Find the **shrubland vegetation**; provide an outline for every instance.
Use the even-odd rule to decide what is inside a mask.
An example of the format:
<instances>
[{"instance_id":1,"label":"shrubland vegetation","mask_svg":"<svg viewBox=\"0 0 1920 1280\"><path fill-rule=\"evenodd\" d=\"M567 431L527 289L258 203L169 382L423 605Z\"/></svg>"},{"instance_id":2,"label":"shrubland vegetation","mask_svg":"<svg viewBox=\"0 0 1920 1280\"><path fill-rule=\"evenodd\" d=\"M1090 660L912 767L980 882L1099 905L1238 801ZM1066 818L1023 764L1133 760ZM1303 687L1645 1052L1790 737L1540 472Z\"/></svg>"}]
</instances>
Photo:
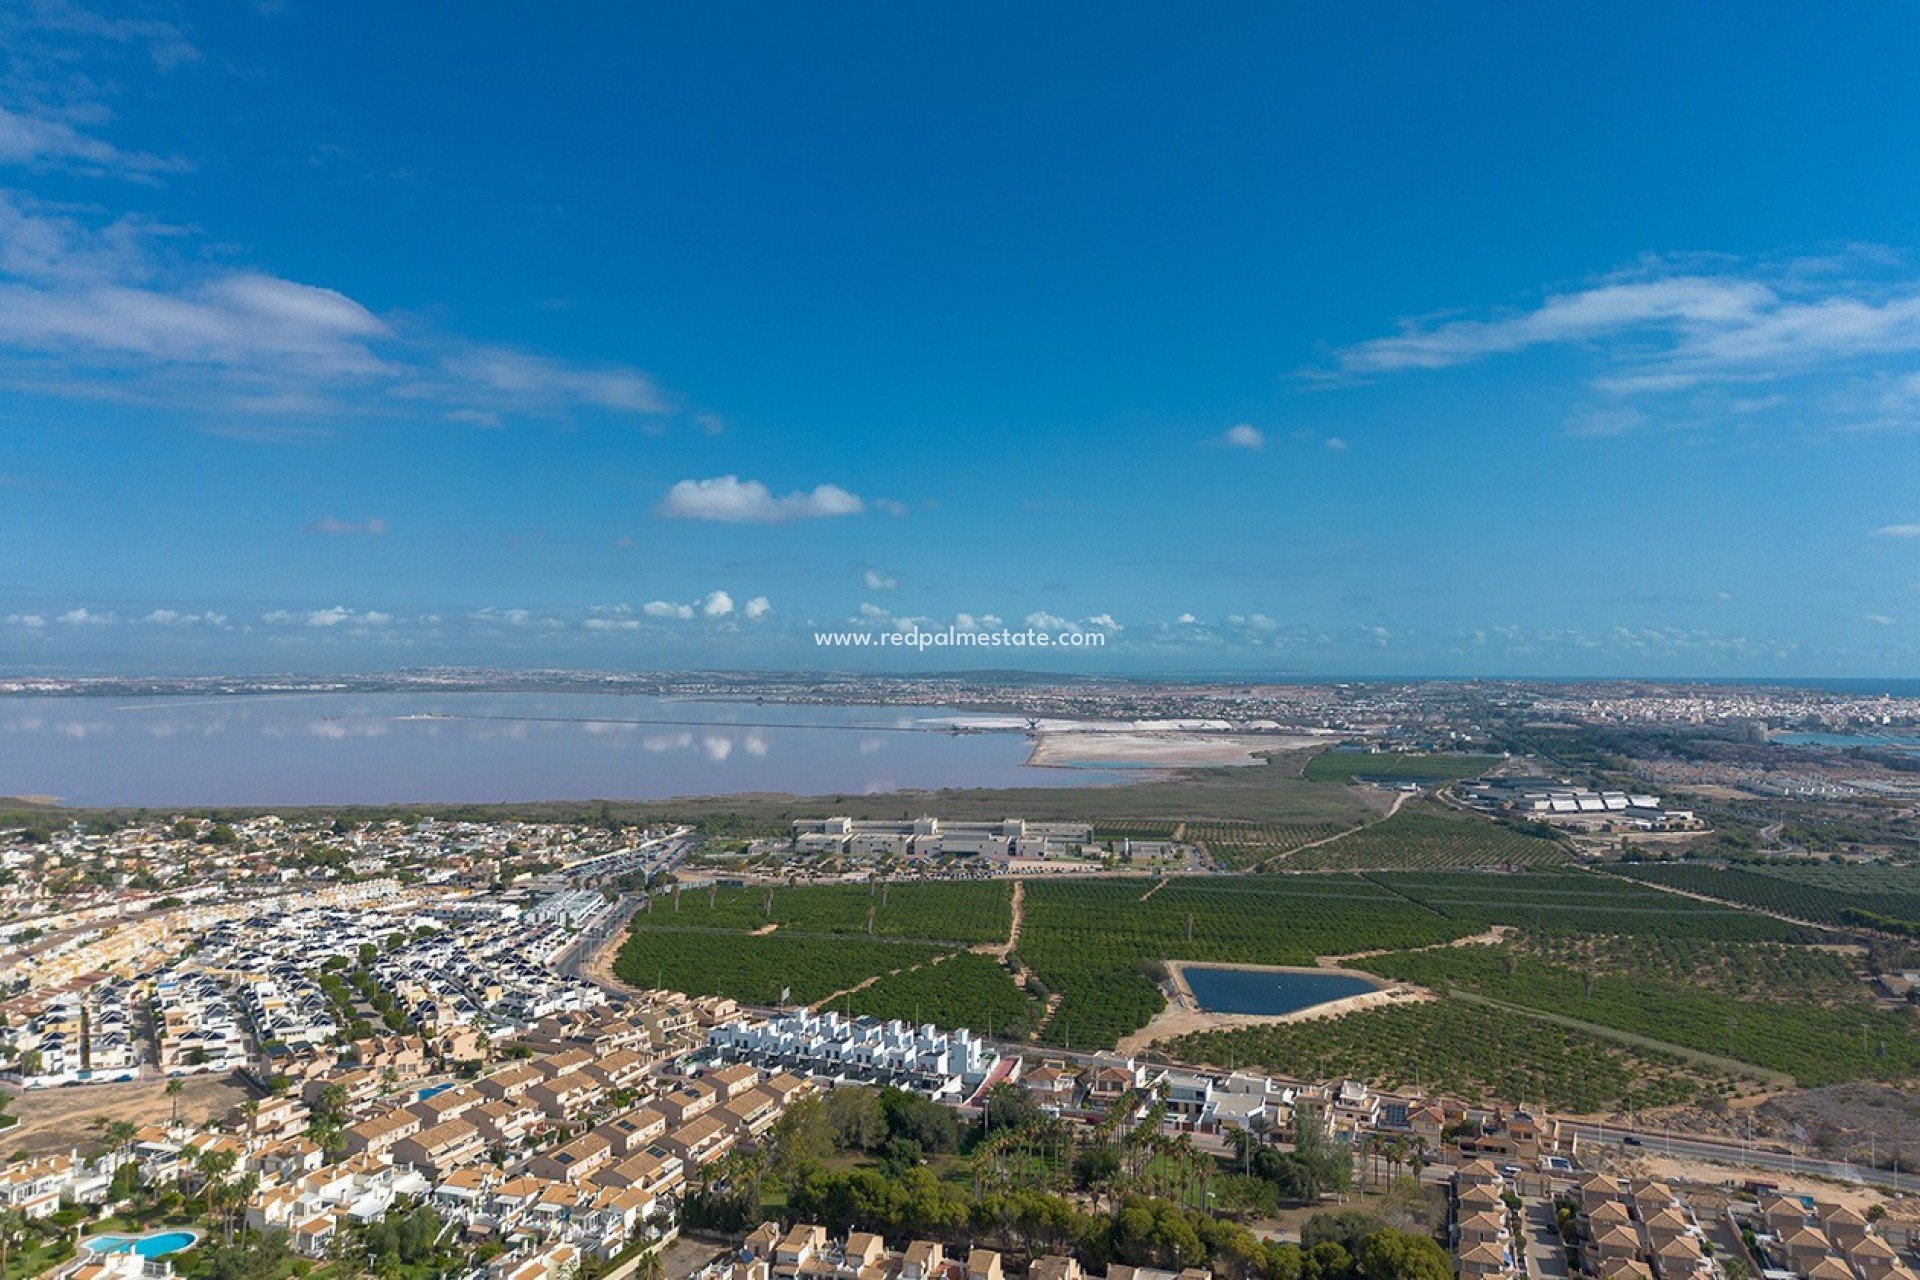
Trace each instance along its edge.
<instances>
[{"instance_id":1,"label":"shrubland vegetation","mask_svg":"<svg viewBox=\"0 0 1920 1280\"><path fill-rule=\"evenodd\" d=\"M932 1239L957 1249L987 1247L1030 1256L1071 1253L1096 1272L1120 1263L1174 1269L1206 1267L1225 1280L1449 1280L1449 1258L1429 1232L1436 1219L1418 1183L1391 1204L1414 1207L1396 1225L1354 1210L1315 1214L1303 1225L1300 1244L1266 1242L1241 1219L1271 1212L1279 1197L1313 1200L1350 1184L1353 1166L1346 1150L1309 1134L1291 1153L1253 1142L1224 1162L1198 1149L1187 1136L1161 1133L1159 1104L1137 1125L1074 1126L1047 1117L1012 1088L1002 1086L989 1100L983 1123L961 1127L953 1112L899 1092L848 1087L794 1104L764 1143L738 1149L706 1170L685 1201L689 1225L734 1232L766 1215L819 1223L836 1235L855 1230L878 1232L891 1240ZM1002 1175L1018 1166L1034 1176L1012 1180Z\"/></svg>"}]
</instances>

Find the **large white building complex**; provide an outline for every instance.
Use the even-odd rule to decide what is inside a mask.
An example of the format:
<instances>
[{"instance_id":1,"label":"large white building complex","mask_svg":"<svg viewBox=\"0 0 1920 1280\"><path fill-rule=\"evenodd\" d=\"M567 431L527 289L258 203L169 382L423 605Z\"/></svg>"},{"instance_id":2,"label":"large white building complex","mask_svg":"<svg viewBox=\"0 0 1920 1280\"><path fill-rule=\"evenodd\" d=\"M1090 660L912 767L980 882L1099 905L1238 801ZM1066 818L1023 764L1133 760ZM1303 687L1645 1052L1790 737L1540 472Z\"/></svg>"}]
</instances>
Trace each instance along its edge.
<instances>
[{"instance_id":1,"label":"large white building complex","mask_svg":"<svg viewBox=\"0 0 1920 1280\"><path fill-rule=\"evenodd\" d=\"M843 816L820 819L803 819L792 823L794 848L804 851L858 856L925 855L1037 858L1071 855L1092 842L1089 824L1064 822L1040 823L1014 818L983 822L949 822L930 816L898 821L857 819Z\"/></svg>"}]
</instances>

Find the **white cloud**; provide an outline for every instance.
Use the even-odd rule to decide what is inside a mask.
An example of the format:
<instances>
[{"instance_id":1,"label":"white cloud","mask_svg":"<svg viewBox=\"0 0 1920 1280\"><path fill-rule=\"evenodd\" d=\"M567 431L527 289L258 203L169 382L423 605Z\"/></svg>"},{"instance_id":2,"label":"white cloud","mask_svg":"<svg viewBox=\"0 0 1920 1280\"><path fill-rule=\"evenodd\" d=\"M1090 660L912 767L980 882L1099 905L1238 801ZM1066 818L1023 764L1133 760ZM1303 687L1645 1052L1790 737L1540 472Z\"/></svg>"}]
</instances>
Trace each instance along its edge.
<instances>
[{"instance_id":1,"label":"white cloud","mask_svg":"<svg viewBox=\"0 0 1920 1280\"><path fill-rule=\"evenodd\" d=\"M1330 437L1323 443L1326 449L1336 452L1345 452L1349 448L1347 443L1342 437Z\"/></svg>"},{"instance_id":2,"label":"white cloud","mask_svg":"<svg viewBox=\"0 0 1920 1280\"><path fill-rule=\"evenodd\" d=\"M211 611L200 613L185 613L169 609L155 609L138 620L147 624L171 627L189 627L202 625L219 628L227 625L227 616Z\"/></svg>"},{"instance_id":3,"label":"white cloud","mask_svg":"<svg viewBox=\"0 0 1920 1280\"><path fill-rule=\"evenodd\" d=\"M51 35L65 35L106 42L144 51L156 67L163 72L202 61L204 56L175 25L155 18L104 16L65 0L40 0L35 5L21 6L19 12L0 25L0 34L22 42Z\"/></svg>"},{"instance_id":4,"label":"white cloud","mask_svg":"<svg viewBox=\"0 0 1920 1280\"><path fill-rule=\"evenodd\" d=\"M1667 329L1700 336L1712 328L1751 326L1780 301L1765 284L1735 278L1680 277L1604 285L1549 297L1534 310L1494 320L1453 320L1430 325L1415 321L1403 322L1400 334L1359 343L1340 352L1336 361L1343 371L1359 374L1442 368L1544 344L1569 342L1632 330Z\"/></svg>"},{"instance_id":5,"label":"white cloud","mask_svg":"<svg viewBox=\"0 0 1920 1280\"><path fill-rule=\"evenodd\" d=\"M181 160L137 152L127 152L104 140L85 133L67 120L50 115L24 114L0 107L0 163L21 165L48 164L136 176L182 170L187 167Z\"/></svg>"},{"instance_id":6,"label":"white cloud","mask_svg":"<svg viewBox=\"0 0 1920 1280\"><path fill-rule=\"evenodd\" d=\"M1024 620L1024 625L1029 629L1059 632L1080 632L1095 631L1118 632L1124 628L1108 613L1097 614L1075 621L1047 611L1042 610L1030 613Z\"/></svg>"},{"instance_id":7,"label":"white cloud","mask_svg":"<svg viewBox=\"0 0 1920 1280\"><path fill-rule=\"evenodd\" d=\"M376 610L358 612L341 605L304 612L281 609L262 614L262 621L271 626L301 626L320 629L332 629L344 627L357 629L385 627L394 621L392 614Z\"/></svg>"},{"instance_id":8,"label":"white cloud","mask_svg":"<svg viewBox=\"0 0 1920 1280\"><path fill-rule=\"evenodd\" d=\"M495 428L510 412L559 417L580 409L651 417L670 410L669 400L649 375L624 365L577 363L430 331L416 321L394 324L340 291L267 273L207 265L217 256L190 229L160 226L137 216L106 218L0 191L0 378L45 394L125 400L256 418L261 416L392 415L396 407L416 406L447 420ZM0 119L0 159L4 159L8 124Z\"/></svg>"},{"instance_id":9,"label":"white cloud","mask_svg":"<svg viewBox=\"0 0 1920 1280\"><path fill-rule=\"evenodd\" d=\"M696 618L721 619L732 617L738 612L750 620L757 620L771 612L771 605L766 596L755 596L738 609L732 595L724 589L714 589L694 602L686 603L655 599L643 605L641 611L646 617L671 621L688 621Z\"/></svg>"},{"instance_id":10,"label":"white cloud","mask_svg":"<svg viewBox=\"0 0 1920 1280\"><path fill-rule=\"evenodd\" d=\"M676 482L656 507L656 514L665 518L737 523L772 523L858 514L866 508L862 499L835 484L822 484L810 491L798 491L776 498L765 484L756 480L741 481L735 474L700 480L689 479Z\"/></svg>"},{"instance_id":11,"label":"white cloud","mask_svg":"<svg viewBox=\"0 0 1920 1280\"><path fill-rule=\"evenodd\" d=\"M892 591L898 587L897 579L873 568L867 568L864 573L863 577L865 585L869 590L880 591Z\"/></svg>"},{"instance_id":12,"label":"white cloud","mask_svg":"<svg viewBox=\"0 0 1920 1280\"><path fill-rule=\"evenodd\" d=\"M108 625L116 621L116 615L110 612L101 613L93 612L84 607L78 607L59 615L55 620L62 624L78 626L99 625Z\"/></svg>"},{"instance_id":13,"label":"white cloud","mask_svg":"<svg viewBox=\"0 0 1920 1280\"><path fill-rule=\"evenodd\" d=\"M361 536L380 537L386 535L390 528L385 518L371 517L361 521L348 521L330 514L303 526L305 532L329 536L342 537Z\"/></svg>"},{"instance_id":14,"label":"white cloud","mask_svg":"<svg viewBox=\"0 0 1920 1280\"><path fill-rule=\"evenodd\" d=\"M1176 624L1183 625L1196 625L1199 621L1193 613L1181 613L1175 620Z\"/></svg>"},{"instance_id":15,"label":"white cloud","mask_svg":"<svg viewBox=\"0 0 1920 1280\"><path fill-rule=\"evenodd\" d=\"M672 407L650 375L622 366L580 366L502 347L481 347L447 357L444 366L461 383L476 383L490 392L499 393L511 404L536 412L556 412L576 404L641 415L659 415Z\"/></svg>"},{"instance_id":16,"label":"white cloud","mask_svg":"<svg viewBox=\"0 0 1920 1280\"><path fill-rule=\"evenodd\" d=\"M872 504L875 509L887 515L898 518L907 516L910 512L907 504L899 500L887 497L881 497L873 500Z\"/></svg>"},{"instance_id":17,"label":"white cloud","mask_svg":"<svg viewBox=\"0 0 1920 1280\"><path fill-rule=\"evenodd\" d=\"M1252 451L1259 451L1264 448L1265 440L1264 433L1250 424L1242 423L1230 427L1220 439L1221 443L1231 447Z\"/></svg>"},{"instance_id":18,"label":"white cloud","mask_svg":"<svg viewBox=\"0 0 1920 1280\"><path fill-rule=\"evenodd\" d=\"M46 627L46 620L44 616L35 614L23 614L16 613L8 615L6 620L8 624L32 629L40 629Z\"/></svg>"},{"instance_id":19,"label":"white cloud","mask_svg":"<svg viewBox=\"0 0 1920 1280\"><path fill-rule=\"evenodd\" d=\"M1897 620L1889 615L1870 613L1863 616L1863 620L1874 625L1882 627L1890 627L1896 625Z\"/></svg>"},{"instance_id":20,"label":"white cloud","mask_svg":"<svg viewBox=\"0 0 1920 1280\"><path fill-rule=\"evenodd\" d=\"M1920 523L1902 523L1883 526L1873 531L1875 536L1888 538L1903 539L1920 538Z\"/></svg>"},{"instance_id":21,"label":"white cloud","mask_svg":"<svg viewBox=\"0 0 1920 1280\"><path fill-rule=\"evenodd\" d=\"M1616 406L1579 413L1568 419L1565 432L1573 438L1596 439L1617 437L1637 430L1648 423L1649 418L1645 411L1635 406Z\"/></svg>"},{"instance_id":22,"label":"white cloud","mask_svg":"<svg viewBox=\"0 0 1920 1280\"><path fill-rule=\"evenodd\" d=\"M1590 389L1613 398L1686 397L1687 422L1744 419L1829 423L1846 430L1920 427L1920 401L1896 389L1920 355L1920 280L1890 251L1861 247L1824 259L1648 261L1583 286L1549 294L1531 307L1468 318L1453 314L1401 322L1399 332L1339 349L1324 376L1362 378L1451 367L1538 348L1572 348L1594 366L1587 376ZM1642 425L1632 414L1601 409L1582 414L1568 424L1571 435L1617 435Z\"/></svg>"},{"instance_id":23,"label":"white cloud","mask_svg":"<svg viewBox=\"0 0 1920 1280\"><path fill-rule=\"evenodd\" d=\"M884 620L892 616L889 610L870 602L862 602L858 607L858 615L860 619L870 621Z\"/></svg>"}]
</instances>

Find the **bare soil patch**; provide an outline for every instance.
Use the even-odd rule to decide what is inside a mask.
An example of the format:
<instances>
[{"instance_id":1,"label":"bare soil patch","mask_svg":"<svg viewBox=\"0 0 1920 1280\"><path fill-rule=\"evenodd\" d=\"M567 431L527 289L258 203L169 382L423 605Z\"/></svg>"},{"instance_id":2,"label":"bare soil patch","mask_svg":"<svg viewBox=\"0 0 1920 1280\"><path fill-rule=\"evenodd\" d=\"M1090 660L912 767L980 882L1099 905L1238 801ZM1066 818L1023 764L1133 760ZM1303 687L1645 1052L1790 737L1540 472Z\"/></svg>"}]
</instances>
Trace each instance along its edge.
<instances>
[{"instance_id":1,"label":"bare soil patch","mask_svg":"<svg viewBox=\"0 0 1920 1280\"><path fill-rule=\"evenodd\" d=\"M0 1132L0 1151L42 1154L100 1147L99 1121L125 1120L140 1124L165 1121L173 1112L176 1099L166 1095L166 1081L155 1079L123 1084L106 1084L27 1091L15 1096L10 1111L21 1123ZM196 1123L225 1115L233 1106L262 1094L239 1081L238 1075L185 1077L178 1100L180 1117Z\"/></svg>"}]
</instances>

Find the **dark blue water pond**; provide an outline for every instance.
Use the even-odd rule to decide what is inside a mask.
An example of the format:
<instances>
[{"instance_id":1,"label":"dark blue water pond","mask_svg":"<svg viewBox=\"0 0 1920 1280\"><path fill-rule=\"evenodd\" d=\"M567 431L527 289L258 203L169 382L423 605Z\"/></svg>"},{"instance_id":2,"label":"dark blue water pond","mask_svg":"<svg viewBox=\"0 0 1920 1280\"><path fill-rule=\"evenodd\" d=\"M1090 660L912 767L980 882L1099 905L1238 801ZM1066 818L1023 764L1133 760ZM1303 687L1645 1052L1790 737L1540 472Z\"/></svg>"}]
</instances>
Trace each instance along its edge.
<instances>
[{"instance_id":1,"label":"dark blue water pond","mask_svg":"<svg viewBox=\"0 0 1920 1280\"><path fill-rule=\"evenodd\" d=\"M1278 972L1185 965L1183 974L1201 1009L1214 1013L1272 1015L1284 1014L1380 989L1377 983L1346 974L1312 972L1298 973Z\"/></svg>"}]
</instances>

